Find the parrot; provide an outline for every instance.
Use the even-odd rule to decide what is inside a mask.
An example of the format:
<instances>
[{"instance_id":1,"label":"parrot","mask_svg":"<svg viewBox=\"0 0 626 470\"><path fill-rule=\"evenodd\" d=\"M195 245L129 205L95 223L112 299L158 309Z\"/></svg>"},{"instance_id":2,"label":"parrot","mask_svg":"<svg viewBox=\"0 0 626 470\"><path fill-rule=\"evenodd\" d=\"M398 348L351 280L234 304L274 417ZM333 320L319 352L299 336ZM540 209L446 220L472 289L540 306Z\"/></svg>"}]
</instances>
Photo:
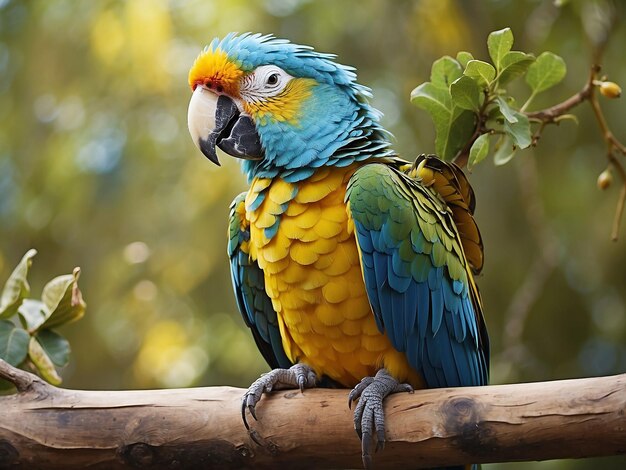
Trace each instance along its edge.
<instances>
[{"instance_id":1,"label":"parrot","mask_svg":"<svg viewBox=\"0 0 626 470\"><path fill-rule=\"evenodd\" d=\"M236 302L258 348L272 370L254 382L242 398L242 418L248 430L247 412L256 420L255 408L264 393L278 389L324 386L349 388L348 405L355 403L354 426L361 441L363 466L372 469L372 453L385 445L384 399L391 394L416 389L487 385L489 368L489 342L480 294L474 278L483 269L483 242L474 218L475 194L461 169L453 163L423 153L413 163L403 159L392 150L392 135L381 126L382 114L370 104L371 90L357 82L356 69L338 63L336 56L263 33L231 33L211 41L198 55L188 74L191 97L188 110L188 129L195 145L213 163L220 165L216 149L239 159L250 189L236 197L230 207L227 250Z\"/></svg>"}]
</instances>

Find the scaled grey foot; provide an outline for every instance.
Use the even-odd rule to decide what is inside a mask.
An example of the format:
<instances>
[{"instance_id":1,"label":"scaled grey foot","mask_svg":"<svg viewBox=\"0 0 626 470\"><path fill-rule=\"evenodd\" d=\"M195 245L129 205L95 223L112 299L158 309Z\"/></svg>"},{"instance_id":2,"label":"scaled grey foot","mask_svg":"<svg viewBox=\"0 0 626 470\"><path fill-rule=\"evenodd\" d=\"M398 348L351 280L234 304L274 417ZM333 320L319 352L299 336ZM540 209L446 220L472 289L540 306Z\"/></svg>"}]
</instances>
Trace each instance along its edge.
<instances>
[{"instance_id":1,"label":"scaled grey foot","mask_svg":"<svg viewBox=\"0 0 626 470\"><path fill-rule=\"evenodd\" d=\"M371 447L375 431L377 439L376 451L385 447L385 423L383 405L384 398L390 394L400 392L412 392L413 388L408 384L402 384L388 373L387 369L380 369L374 377L364 377L349 394L348 401L349 408L354 400L359 399L354 414L354 426L362 444L362 456L363 464L366 469L372 468Z\"/></svg>"},{"instance_id":2,"label":"scaled grey foot","mask_svg":"<svg viewBox=\"0 0 626 470\"><path fill-rule=\"evenodd\" d=\"M270 392L274 390L298 388L302 391L306 388L312 388L316 386L317 377L313 369L306 365L302 364L296 364L288 369L275 369L266 374L264 374L252 384L242 398L242 418L245 426L249 431L250 427L246 418L246 409L248 409L253 418L256 420L255 408L261 397L264 392Z\"/></svg>"}]
</instances>

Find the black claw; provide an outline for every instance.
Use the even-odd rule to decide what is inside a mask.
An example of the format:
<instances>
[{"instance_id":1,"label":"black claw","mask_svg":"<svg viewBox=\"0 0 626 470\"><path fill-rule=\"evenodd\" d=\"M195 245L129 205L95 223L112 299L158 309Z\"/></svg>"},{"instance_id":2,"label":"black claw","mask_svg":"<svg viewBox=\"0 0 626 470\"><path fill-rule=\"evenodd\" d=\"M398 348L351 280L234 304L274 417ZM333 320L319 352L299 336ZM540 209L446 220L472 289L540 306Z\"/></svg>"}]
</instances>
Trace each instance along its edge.
<instances>
[{"instance_id":1,"label":"black claw","mask_svg":"<svg viewBox=\"0 0 626 470\"><path fill-rule=\"evenodd\" d=\"M384 435L384 431L382 434L382 437L380 432L378 432L377 435L377 443L375 451L376 452L384 450L384 449L386 442Z\"/></svg>"},{"instance_id":2,"label":"black claw","mask_svg":"<svg viewBox=\"0 0 626 470\"><path fill-rule=\"evenodd\" d=\"M263 445L263 444L259 438L259 436L257 432L253 430L249 430L249 435L252 440L258 445L262 447Z\"/></svg>"},{"instance_id":3,"label":"black claw","mask_svg":"<svg viewBox=\"0 0 626 470\"><path fill-rule=\"evenodd\" d=\"M256 415L255 409L255 405L251 404L247 406L249 407L248 408L250 412L250 413L255 420L256 421L258 421L258 419Z\"/></svg>"},{"instance_id":4,"label":"black claw","mask_svg":"<svg viewBox=\"0 0 626 470\"><path fill-rule=\"evenodd\" d=\"M348 398L348 406L351 411L352 400L350 396Z\"/></svg>"},{"instance_id":5,"label":"black claw","mask_svg":"<svg viewBox=\"0 0 626 470\"><path fill-rule=\"evenodd\" d=\"M242 402L242 406L241 410L242 418L244 424L247 430L250 430L250 427L247 421L246 416L246 412L245 414L246 408L246 398L245 396Z\"/></svg>"},{"instance_id":6,"label":"black claw","mask_svg":"<svg viewBox=\"0 0 626 470\"><path fill-rule=\"evenodd\" d=\"M365 432L362 439L362 455L363 463L365 468L371 468L372 463L370 450L372 437L369 433Z\"/></svg>"},{"instance_id":7,"label":"black claw","mask_svg":"<svg viewBox=\"0 0 626 470\"><path fill-rule=\"evenodd\" d=\"M370 451L372 438L369 432L364 432L363 435L362 443L362 447L363 455L370 455Z\"/></svg>"},{"instance_id":8,"label":"black claw","mask_svg":"<svg viewBox=\"0 0 626 470\"><path fill-rule=\"evenodd\" d=\"M354 430L356 431L356 435L359 436L359 439L363 440L363 429L361 426L361 420L359 419L354 425Z\"/></svg>"}]
</instances>

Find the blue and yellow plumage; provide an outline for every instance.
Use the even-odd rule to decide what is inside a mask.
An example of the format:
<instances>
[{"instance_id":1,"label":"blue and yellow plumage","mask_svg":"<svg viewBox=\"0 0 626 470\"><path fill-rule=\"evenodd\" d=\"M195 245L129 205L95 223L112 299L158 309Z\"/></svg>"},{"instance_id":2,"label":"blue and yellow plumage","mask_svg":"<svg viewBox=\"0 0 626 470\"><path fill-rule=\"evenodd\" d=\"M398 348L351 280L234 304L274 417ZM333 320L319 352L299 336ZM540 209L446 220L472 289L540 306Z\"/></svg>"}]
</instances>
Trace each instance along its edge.
<instances>
[{"instance_id":1,"label":"blue and yellow plumage","mask_svg":"<svg viewBox=\"0 0 626 470\"><path fill-rule=\"evenodd\" d=\"M473 218L474 194L459 168L432 157L421 157L412 165L400 159L392 152L387 134L379 124L379 113L368 105L369 89L357 84L353 69L335 63L332 56L268 36L230 34L220 41L216 39L200 54L189 74L189 84L194 90L188 123L195 142L210 159L216 162L215 145L244 160L243 167L251 188L236 198L231 207L228 249L235 293L241 312L263 356L273 368L289 369L295 364L305 365L319 378L350 388L382 369L397 382L406 382L415 388L482 385L487 383L489 350L480 297L472 276L483 268L482 241ZM295 372L294 385L310 384Z\"/></svg>"}]
</instances>

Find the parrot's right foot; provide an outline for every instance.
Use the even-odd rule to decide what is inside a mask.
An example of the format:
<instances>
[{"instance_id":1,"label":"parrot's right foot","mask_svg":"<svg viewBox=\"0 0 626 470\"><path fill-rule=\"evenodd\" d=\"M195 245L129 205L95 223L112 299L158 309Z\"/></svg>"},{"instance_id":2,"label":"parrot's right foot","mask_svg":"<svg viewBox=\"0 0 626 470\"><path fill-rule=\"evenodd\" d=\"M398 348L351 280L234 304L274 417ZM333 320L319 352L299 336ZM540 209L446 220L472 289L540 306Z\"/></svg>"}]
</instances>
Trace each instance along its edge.
<instances>
[{"instance_id":1,"label":"parrot's right foot","mask_svg":"<svg viewBox=\"0 0 626 470\"><path fill-rule=\"evenodd\" d=\"M306 388L312 388L316 386L317 376L313 369L304 364L296 364L288 369L275 369L266 374L264 374L252 384L242 398L242 418L245 426L249 431L250 427L246 418L246 409L248 409L253 418L256 420L255 408L261 397L264 392L270 392L274 390L298 388L302 391Z\"/></svg>"},{"instance_id":2,"label":"parrot's right foot","mask_svg":"<svg viewBox=\"0 0 626 470\"><path fill-rule=\"evenodd\" d=\"M351 408L352 401L359 400L354 413L354 426L362 445L362 457L364 468L369 469L373 468L371 450L374 432L376 432L377 440L376 451L383 449L385 444L385 422L383 406L384 399L390 394L401 392L414 392L411 385L401 383L390 374L385 368L379 370L374 377L364 377L350 393L348 399L348 404Z\"/></svg>"}]
</instances>

